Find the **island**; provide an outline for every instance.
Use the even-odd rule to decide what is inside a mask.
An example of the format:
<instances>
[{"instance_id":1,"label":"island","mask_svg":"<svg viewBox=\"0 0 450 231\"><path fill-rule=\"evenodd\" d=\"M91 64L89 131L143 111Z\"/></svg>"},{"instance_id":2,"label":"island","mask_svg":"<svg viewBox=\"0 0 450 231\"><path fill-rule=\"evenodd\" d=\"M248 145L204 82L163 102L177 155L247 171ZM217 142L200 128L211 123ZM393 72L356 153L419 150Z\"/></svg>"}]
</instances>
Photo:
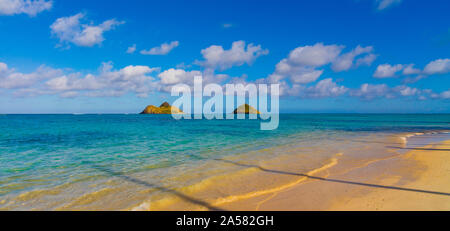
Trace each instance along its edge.
<instances>
[{"instance_id":1,"label":"island","mask_svg":"<svg viewBox=\"0 0 450 231\"><path fill-rule=\"evenodd\" d=\"M171 106L168 102L164 102L164 103L159 106L161 107L157 107L153 105L151 105L147 106L140 114L183 114L184 112L178 108L174 106Z\"/></svg>"},{"instance_id":2,"label":"island","mask_svg":"<svg viewBox=\"0 0 450 231\"><path fill-rule=\"evenodd\" d=\"M247 104L244 104L240 106L233 111L234 114L261 114L258 110L251 106Z\"/></svg>"}]
</instances>

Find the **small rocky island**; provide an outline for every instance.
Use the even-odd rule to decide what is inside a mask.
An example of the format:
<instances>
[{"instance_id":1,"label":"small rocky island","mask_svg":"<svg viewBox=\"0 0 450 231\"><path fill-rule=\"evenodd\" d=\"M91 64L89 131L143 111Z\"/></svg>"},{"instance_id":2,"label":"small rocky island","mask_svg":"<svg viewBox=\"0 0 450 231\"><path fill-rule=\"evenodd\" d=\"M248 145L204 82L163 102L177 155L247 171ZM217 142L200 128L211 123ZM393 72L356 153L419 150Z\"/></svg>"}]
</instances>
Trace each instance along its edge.
<instances>
[{"instance_id":1,"label":"small rocky island","mask_svg":"<svg viewBox=\"0 0 450 231\"><path fill-rule=\"evenodd\" d=\"M258 110L251 106L247 104L244 104L240 106L233 111L234 114L261 114Z\"/></svg>"},{"instance_id":2,"label":"small rocky island","mask_svg":"<svg viewBox=\"0 0 450 231\"><path fill-rule=\"evenodd\" d=\"M183 111L182 111L178 108L174 106L171 106L168 102L164 102L160 107L155 107L157 106L151 105L147 106L140 114L183 114Z\"/></svg>"}]
</instances>

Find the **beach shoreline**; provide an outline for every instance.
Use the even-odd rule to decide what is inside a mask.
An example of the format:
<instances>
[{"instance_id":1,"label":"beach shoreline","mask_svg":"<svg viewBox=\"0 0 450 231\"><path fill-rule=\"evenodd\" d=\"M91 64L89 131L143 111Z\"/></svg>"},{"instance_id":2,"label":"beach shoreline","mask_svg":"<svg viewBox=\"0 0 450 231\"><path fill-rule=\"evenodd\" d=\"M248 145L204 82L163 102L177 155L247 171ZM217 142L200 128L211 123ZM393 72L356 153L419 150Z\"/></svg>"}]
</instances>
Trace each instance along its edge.
<instances>
[{"instance_id":1,"label":"beach shoreline","mask_svg":"<svg viewBox=\"0 0 450 231\"><path fill-rule=\"evenodd\" d=\"M409 132L345 132L301 133L286 137L293 141L271 146L264 146L230 155L219 155L207 152L192 152L182 158L192 159L184 164L174 166L168 161L157 164L147 163L145 171L134 171L123 172L111 166L96 164L92 165L82 165L97 175L72 183L68 183L36 190L25 190L0 199L0 210L84 210L193 211L199 210L266 211L375 210L446 210L450 209L448 195L450 189L445 186L450 176L447 165L450 142L450 133L446 130L429 129L420 131L416 130ZM231 147L222 152L233 152Z\"/></svg>"},{"instance_id":2,"label":"beach shoreline","mask_svg":"<svg viewBox=\"0 0 450 231\"><path fill-rule=\"evenodd\" d=\"M414 164L401 166L397 169L396 173L403 173L403 175L397 174L388 175L377 181L389 186L398 187L389 189L377 188L364 192L354 192L344 197L334 200L328 210L338 210L397 211L413 210L446 211L450 210L450 179L450 140L432 144L419 148L415 148L408 152L404 155L393 160L401 163L409 162ZM412 174L417 174L414 179L401 183L401 177L414 175ZM416 170L408 168L414 167L415 164Z\"/></svg>"},{"instance_id":3,"label":"beach shoreline","mask_svg":"<svg viewBox=\"0 0 450 231\"><path fill-rule=\"evenodd\" d=\"M337 156L333 165L323 171L318 171L313 174L307 174L304 180L288 187L283 188L263 197L256 197L231 203L223 207L228 210L297 211L314 211L319 210L342 211L370 211L423 210L450 210L450 204L450 159L450 138L443 141L436 142L423 146L409 147L405 146L397 148L406 152L382 158L368 161L359 166L345 167L345 161L341 156ZM419 133L399 136L409 138L415 136L436 134Z\"/></svg>"},{"instance_id":4,"label":"beach shoreline","mask_svg":"<svg viewBox=\"0 0 450 231\"><path fill-rule=\"evenodd\" d=\"M450 188L445 184L450 178L450 164L442 164L446 162L450 163L450 138L447 131L435 132L403 133L389 136L388 143L374 140L371 146L372 152L380 152L363 159L355 161L357 153L352 154L337 152L319 166L306 172L298 172L277 168L265 167L261 165L230 161L231 164L238 164L245 167L242 171L254 174L263 174L253 178L241 177L240 181L254 182L272 181L286 177L291 177L285 183L266 188L258 187L248 191L242 191L237 187L229 185L232 193L222 196L216 196L207 201L213 208L236 211L305 211L332 210L330 211L353 210L450 210ZM201 206L193 207L173 198L166 198L156 201L147 201L131 210L203 210L208 209ZM190 193L194 198L205 198L205 195L217 194L217 190L212 185L209 190L205 190L201 193ZM364 140L354 140L350 142L361 142ZM181 190L188 193L193 190ZM199 187L196 185L191 188ZM386 149L377 149L381 147Z\"/></svg>"}]
</instances>

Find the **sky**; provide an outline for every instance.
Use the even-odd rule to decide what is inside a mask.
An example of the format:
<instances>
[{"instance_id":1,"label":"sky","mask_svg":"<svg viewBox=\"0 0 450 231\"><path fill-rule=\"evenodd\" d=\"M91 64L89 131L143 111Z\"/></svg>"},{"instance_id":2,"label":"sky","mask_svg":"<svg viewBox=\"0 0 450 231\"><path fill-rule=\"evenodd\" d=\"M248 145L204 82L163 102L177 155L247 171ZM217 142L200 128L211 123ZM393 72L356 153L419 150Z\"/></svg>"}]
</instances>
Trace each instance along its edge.
<instances>
[{"instance_id":1,"label":"sky","mask_svg":"<svg viewBox=\"0 0 450 231\"><path fill-rule=\"evenodd\" d=\"M228 1L201 1L95 0L0 0L0 113L137 113L150 104L158 105L165 101L176 100L169 95L171 87L180 83L192 85L194 75L203 75L204 82L221 84L234 83L257 83L280 84L280 112L292 113L450 113L450 13L450 2L445 0L358 0L270 1L266 0Z\"/></svg>"}]
</instances>

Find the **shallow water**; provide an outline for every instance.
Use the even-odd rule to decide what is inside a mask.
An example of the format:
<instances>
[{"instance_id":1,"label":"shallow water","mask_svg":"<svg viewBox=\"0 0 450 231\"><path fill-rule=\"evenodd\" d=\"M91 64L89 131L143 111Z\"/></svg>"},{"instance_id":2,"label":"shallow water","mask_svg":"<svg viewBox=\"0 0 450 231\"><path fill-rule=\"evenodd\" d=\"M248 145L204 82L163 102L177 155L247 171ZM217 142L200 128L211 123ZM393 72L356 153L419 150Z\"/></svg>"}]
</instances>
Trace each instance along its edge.
<instances>
[{"instance_id":1,"label":"shallow water","mask_svg":"<svg viewBox=\"0 0 450 231\"><path fill-rule=\"evenodd\" d=\"M420 142L414 143L414 137L408 137L409 143L392 138L404 134L439 132L450 130L450 114L435 115L345 114L282 114L279 129L272 131L259 131L260 120L173 120L170 115L5 115L0 117L0 209L13 210L53 210L58 209L69 210L88 209L92 210L145 209L214 209L225 200L233 200L244 195L252 196L251 192L268 190L297 181L292 176L276 177L269 173L263 173L256 166L272 169L307 173L327 165L335 155L340 154L357 159L379 158L380 153L388 153L387 149L421 146ZM429 135L430 139L422 142L432 142L439 138Z\"/></svg>"}]
</instances>

